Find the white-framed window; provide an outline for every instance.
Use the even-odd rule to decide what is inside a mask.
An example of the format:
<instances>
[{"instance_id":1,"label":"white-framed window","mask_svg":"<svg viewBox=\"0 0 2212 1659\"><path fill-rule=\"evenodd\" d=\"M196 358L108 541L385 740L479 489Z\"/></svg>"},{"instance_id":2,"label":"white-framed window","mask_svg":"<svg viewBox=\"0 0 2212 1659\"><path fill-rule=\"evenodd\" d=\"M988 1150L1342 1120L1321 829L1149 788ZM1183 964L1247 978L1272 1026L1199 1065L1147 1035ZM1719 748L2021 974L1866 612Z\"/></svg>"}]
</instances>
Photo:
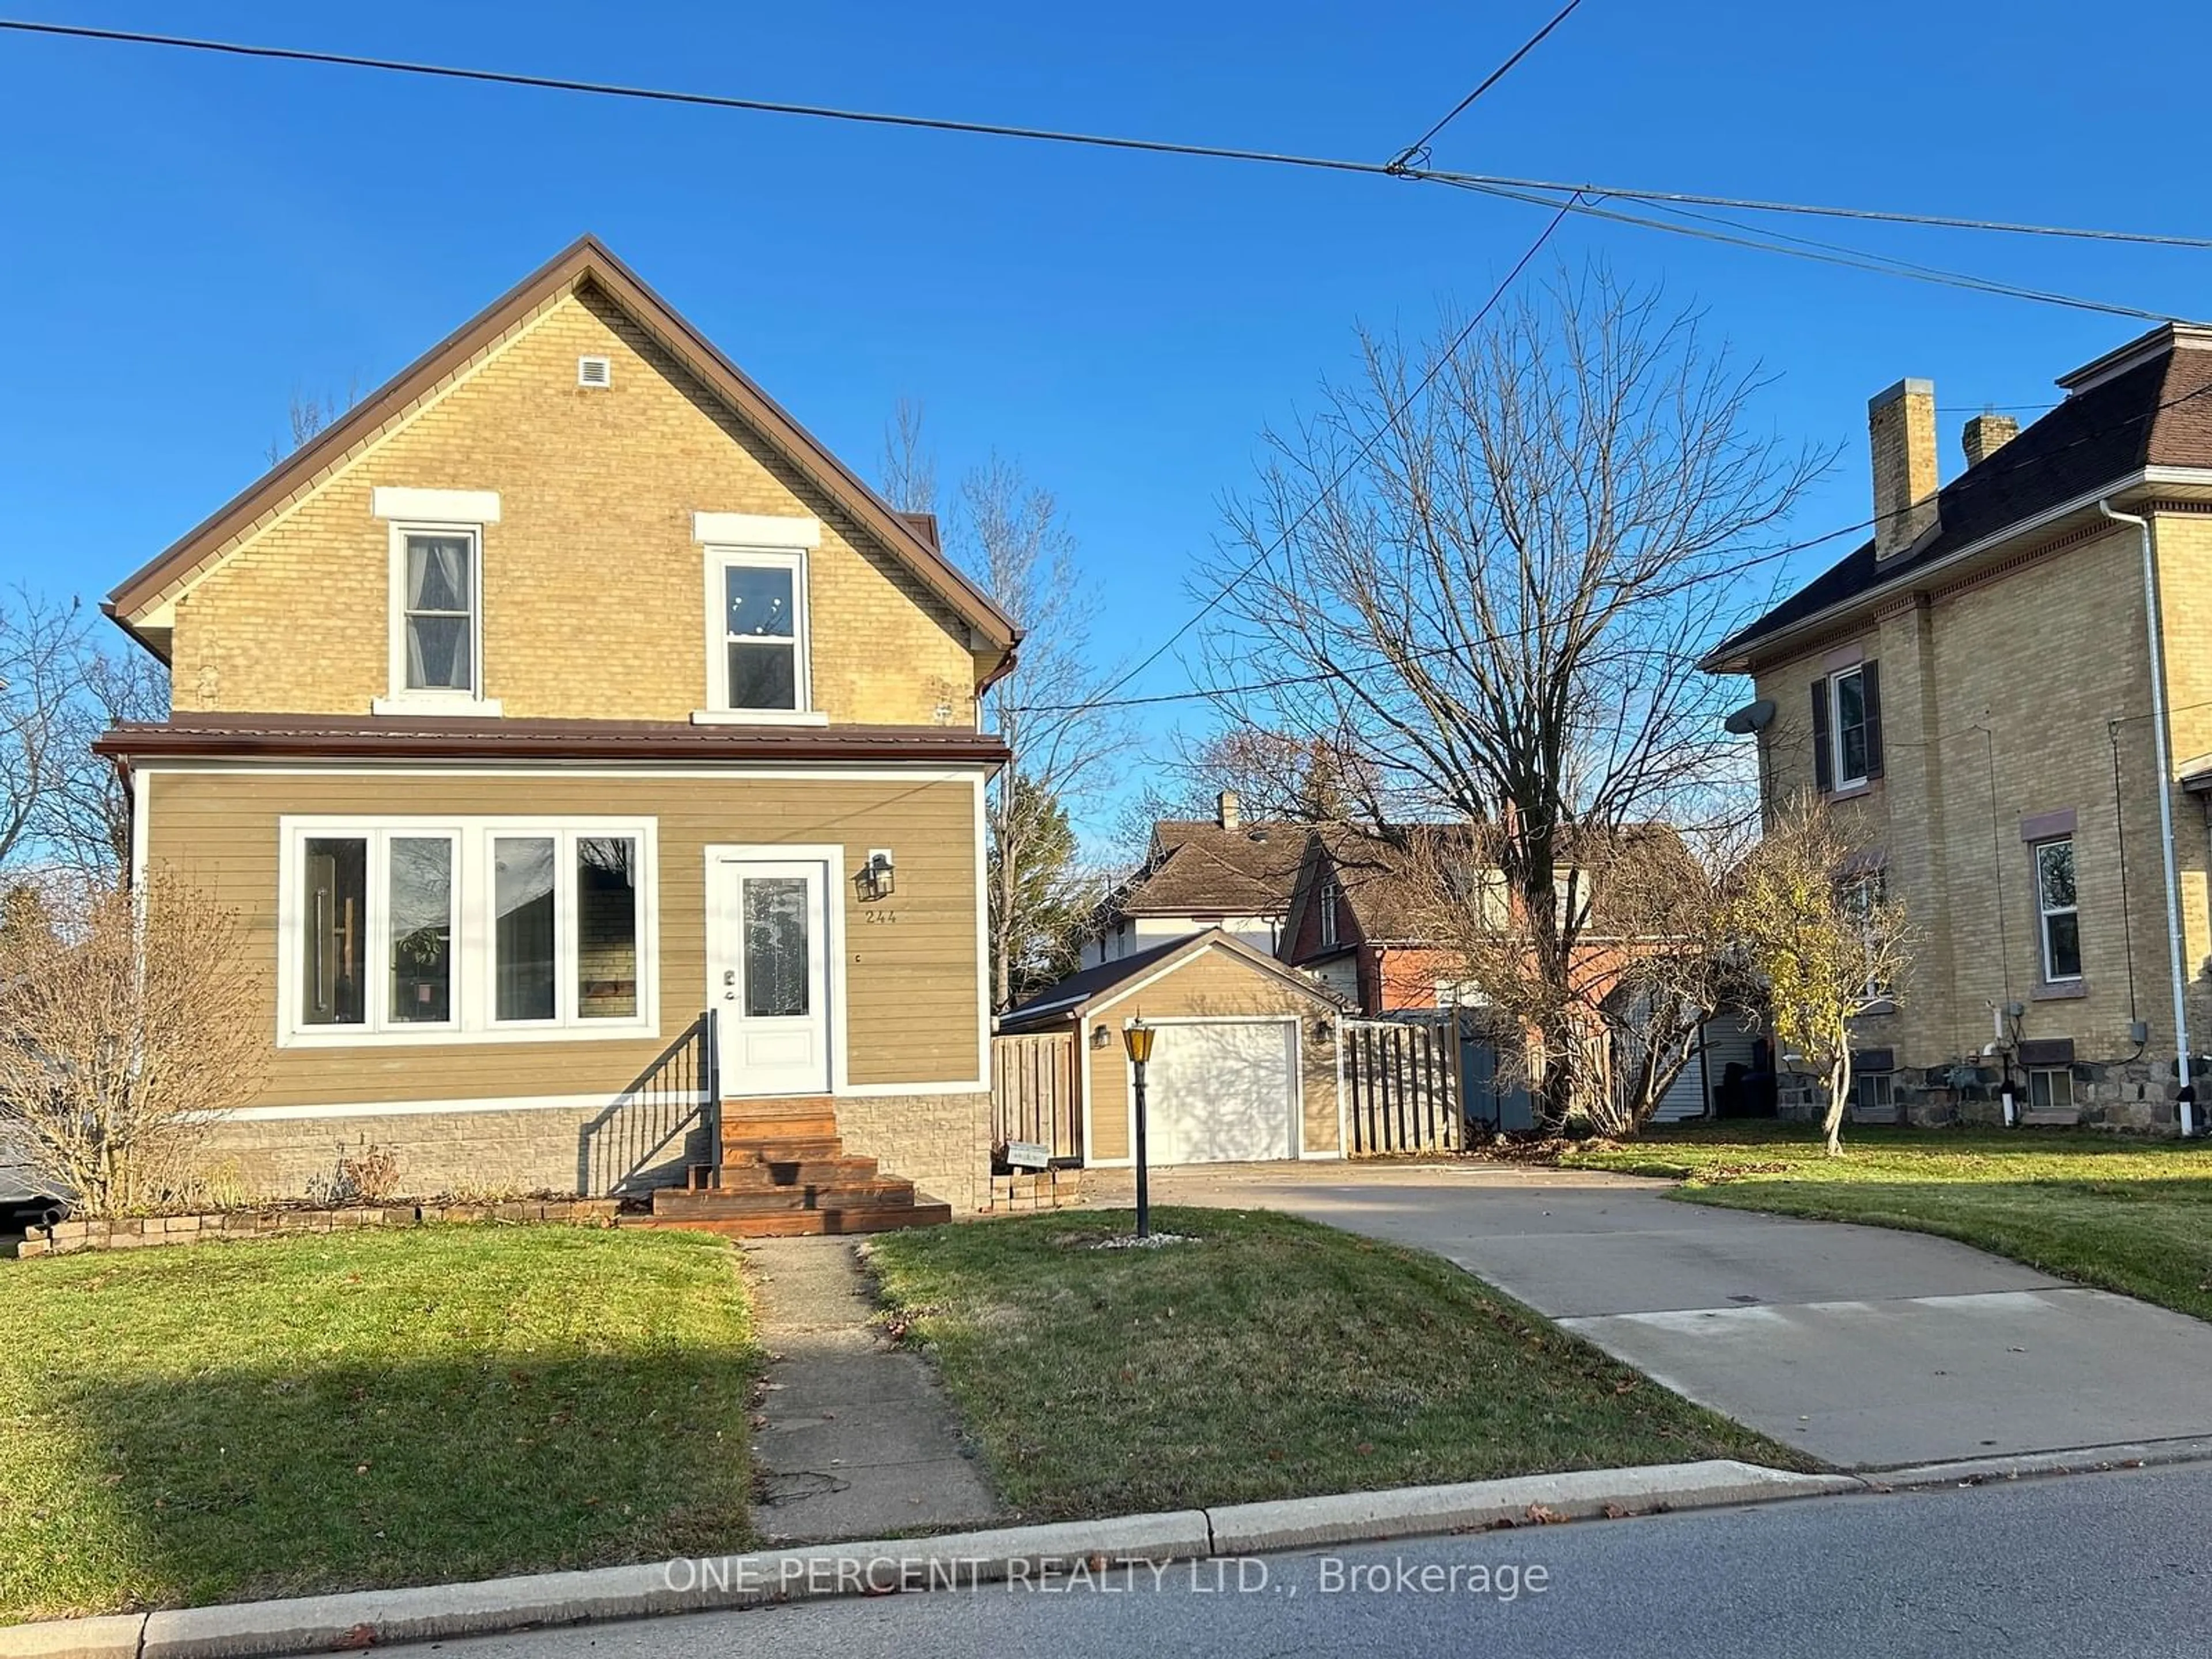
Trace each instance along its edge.
<instances>
[{"instance_id":1,"label":"white-framed window","mask_svg":"<svg viewBox=\"0 0 2212 1659\"><path fill-rule=\"evenodd\" d=\"M1852 919L1863 942L1870 967L1864 988L1864 997L1869 1004L1891 1001L1895 988L1884 981L1872 965L1879 946L1875 935L1877 911L1886 898L1886 870L1877 867L1846 879L1843 886L1842 907Z\"/></svg>"},{"instance_id":2,"label":"white-framed window","mask_svg":"<svg viewBox=\"0 0 2212 1659\"><path fill-rule=\"evenodd\" d=\"M657 1030L655 833L653 820L501 817L448 820L410 817L286 817L282 827L278 1042L480 1041L527 1036L636 1036Z\"/></svg>"},{"instance_id":3,"label":"white-framed window","mask_svg":"<svg viewBox=\"0 0 2212 1659\"><path fill-rule=\"evenodd\" d=\"M1839 789L1865 783L1870 776L1869 762L1869 708L1863 664L1840 671L1831 676L1828 684L1833 787Z\"/></svg>"},{"instance_id":4,"label":"white-framed window","mask_svg":"<svg viewBox=\"0 0 2212 1659\"><path fill-rule=\"evenodd\" d=\"M709 575L711 616L708 673L714 712L772 720L808 712L811 707L808 653L806 554L799 549L710 549Z\"/></svg>"},{"instance_id":5,"label":"white-framed window","mask_svg":"<svg viewBox=\"0 0 2212 1659\"><path fill-rule=\"evenodd\" d=\"M2073 1079L2070 1068L2065 1067L2031 1068L2028 1073L2028 1108L2035 1111L2069 1110L2074 1109Z\"/></svg>"},{"instance_id":6,"label":"white-framed window","mask_svg":"<svg viewBox=\"0 0 2212 1659\"><path fill-rule=\"evenodd\" d=\"M2033 852L2042 966L2046 984L2079 980L2082 975L2074 844L2071 836L2035 843Z\"/></svg>"},{"instance_id":7,"label":"white-framed window","mask_svg":"<svg viewBox=\"0 0 2212 1659\"><path fill-rule=\"evenodd\" d=\"M1319 908L1318 926L1321 948L1334 949L1339 943L1339 908L1340 896L1340 885L1333 877L1323 880L1319 887L1317 901Z\"/></svg>"},{"instance_id":8,"label":"white-framed window","mask_svg":"<svg viewBox=\"0 0 2212 1659\"><path fill-rule=\"evenodd\" d=\"M376 700L375 712L497 714L499 705L483 696L483 537L481 525L458 522L396 521L390 525L389 632L389 696Z\"/></svg>"}]
</instances>

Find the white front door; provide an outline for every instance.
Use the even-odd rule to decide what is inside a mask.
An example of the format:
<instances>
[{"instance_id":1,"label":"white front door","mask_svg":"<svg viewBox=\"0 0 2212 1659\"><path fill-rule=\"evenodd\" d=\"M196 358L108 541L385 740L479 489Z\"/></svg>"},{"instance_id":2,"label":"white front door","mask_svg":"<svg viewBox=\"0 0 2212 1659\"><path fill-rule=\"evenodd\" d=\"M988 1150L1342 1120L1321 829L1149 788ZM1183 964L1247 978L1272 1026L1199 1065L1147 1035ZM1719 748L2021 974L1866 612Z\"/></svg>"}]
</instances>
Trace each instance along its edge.
<instances>
[{"instance_id":1,"label":"white front door","mask_svg":"<svg viewBox=\"0 0 2212 1659\"><path fill-rule=\"evenodd\" d=\"M829 1003L828 866L823 861L726 859L713 863L708 894L710 1003L718 1011L721 1091L725 1097L827 1094L830 1086L830 1021Z\"/></svg>"}]
</instances>

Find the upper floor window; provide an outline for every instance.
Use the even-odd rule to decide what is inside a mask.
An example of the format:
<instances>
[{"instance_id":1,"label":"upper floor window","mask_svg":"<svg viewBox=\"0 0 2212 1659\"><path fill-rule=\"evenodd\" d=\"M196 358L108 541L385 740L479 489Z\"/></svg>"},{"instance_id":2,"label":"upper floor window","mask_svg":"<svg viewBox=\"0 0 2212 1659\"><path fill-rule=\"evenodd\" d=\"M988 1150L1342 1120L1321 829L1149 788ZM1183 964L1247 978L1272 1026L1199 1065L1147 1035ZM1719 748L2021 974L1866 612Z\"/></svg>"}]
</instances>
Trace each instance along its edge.
<instances>
[{"instance_id":1,"label":"upper floor window","mask_svg":"<svg viewBox=\"0 0 2212 1659\"><path fill-rule=\"evenodd\" d=\"M1882 775L1883 765L1878 664L1866 661L1844 667L1814 682L1812 690L1816 787L1823 793L1854 788Z\"/></svg>"},{"instance_id":2,"label":"upper floor window","mask_svg":"<svg viewBox=\"0 0 2212 1659\"><path fill-rule=\"evenodd\" d=\"M2082 975L2073 840L2070 836L2039 842L2034 848L2043 972L2046 983L2081 979Z\"/></svg>"},{"instance_id":3,"label":"upper floor window","mask_svg":"<svg viewBox=\"0 0 2212 1659\"><path fill-rule=\"evenodd\" d=\"M373 513L390 526L388 640L390 649L388 696L374 700L375 713L498 714L501 708L484 695L483 541L485 528L501 519L499 496L493 491L378 486L373 492Z\"/></svg>"},{"instance_id":4,"label":"upper floor window","mask_svg":"<svg viewBox=\"0 0 2212 1659\"><path fill-rule=\"evenodd\" d=\"M474 696L477 693L477 626L479 563L477 532L471 530L403 530L404 588L401 599L404 689L409 691L445 691Z\"/></svg>"},{"instance_id":5,"label":"upper floor window","mask_svg":"<svg viewBox=\"0 0 2212 1659\"><path fill-rule=\"evenodd\" d=\"M784 551L732 551L720 556L722 624L720 708L731 711L797 712L805 708L805 568L801 554Z\"/></svg>"},{"instance_id":6,"label":"upper floor window","mask_svg":"<svg viewBox=\"0 0 2212 1659\"><path fill-rule=\"evenodd\" d=\"M1334 948L1339 941L1339 907L1340 893L1338 883L1332 878L1323 881L1318 890L1320 945L1324 949Z\"/></svg>"}]
</instances>

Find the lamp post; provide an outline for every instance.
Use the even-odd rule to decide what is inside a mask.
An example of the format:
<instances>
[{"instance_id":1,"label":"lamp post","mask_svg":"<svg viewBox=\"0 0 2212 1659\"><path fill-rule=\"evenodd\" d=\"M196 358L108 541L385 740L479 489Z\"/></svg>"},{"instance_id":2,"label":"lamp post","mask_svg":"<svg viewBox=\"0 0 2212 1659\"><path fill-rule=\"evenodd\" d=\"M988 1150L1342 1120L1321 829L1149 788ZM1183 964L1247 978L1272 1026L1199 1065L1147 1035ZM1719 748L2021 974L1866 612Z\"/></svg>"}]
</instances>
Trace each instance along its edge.
<instances>
[{"instance_id":1,"label":"lamp post","mask_svg":"<svg viewBox=\"0 0 2212 1659\"><path fill-rule=\"evenodd\" d=\"M1146 1146L1146 1074L1156 1034L1156 1030L1137 1018L1124 1027L1125 1048L1133 1068L1134 1147L1137 1237L1142 1239L1150 1236Z\"/></svg>"}]
</instances>

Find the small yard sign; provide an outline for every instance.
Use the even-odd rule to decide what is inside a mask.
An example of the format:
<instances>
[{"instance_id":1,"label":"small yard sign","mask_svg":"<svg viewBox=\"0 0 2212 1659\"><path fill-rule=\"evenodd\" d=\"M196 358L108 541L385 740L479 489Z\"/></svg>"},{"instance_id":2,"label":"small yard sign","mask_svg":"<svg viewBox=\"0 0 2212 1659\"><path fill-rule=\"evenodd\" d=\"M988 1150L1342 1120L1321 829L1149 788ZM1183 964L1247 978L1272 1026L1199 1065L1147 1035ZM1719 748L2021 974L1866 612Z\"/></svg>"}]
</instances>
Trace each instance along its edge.
<instances>
[{"instance_id":1,"label":"small yard sign","mask_svg":"<svg viewBox=\"0 0 2212 1659\"><path fill-rule=\"evenodd\" d=\"M1040 1170L1048 1168L1051 1161L1051 1149L1042 1143L1012 1141L1006 1145L1005 1154L1006 1163L1014 1169Z\"/></svg>"}]
</instances>

